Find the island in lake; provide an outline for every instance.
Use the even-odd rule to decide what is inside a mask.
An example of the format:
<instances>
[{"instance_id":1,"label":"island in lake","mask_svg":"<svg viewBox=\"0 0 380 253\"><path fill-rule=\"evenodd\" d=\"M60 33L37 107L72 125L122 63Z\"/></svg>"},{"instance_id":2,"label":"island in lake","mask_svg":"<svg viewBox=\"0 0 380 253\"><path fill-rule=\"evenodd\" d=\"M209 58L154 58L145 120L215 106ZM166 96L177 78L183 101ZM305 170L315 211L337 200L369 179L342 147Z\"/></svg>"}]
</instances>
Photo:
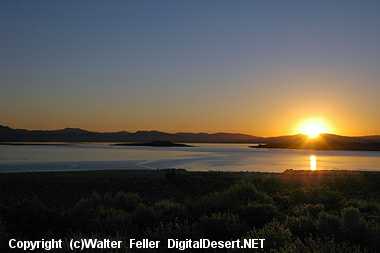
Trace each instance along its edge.
<instances>
[{"instance_id":1,"label":"island in lake","mask_svg":"<svg viewBox=\"0 0 380 253\"><path fill-rule=\"evenodd\" d=\"M114 144L112 145L119 146L141 146L158 147L194 147L194 146L181 143L176 143L169 141L150 141L152 142L134 143L120 143Z\"/></svg>"}]
</instances>

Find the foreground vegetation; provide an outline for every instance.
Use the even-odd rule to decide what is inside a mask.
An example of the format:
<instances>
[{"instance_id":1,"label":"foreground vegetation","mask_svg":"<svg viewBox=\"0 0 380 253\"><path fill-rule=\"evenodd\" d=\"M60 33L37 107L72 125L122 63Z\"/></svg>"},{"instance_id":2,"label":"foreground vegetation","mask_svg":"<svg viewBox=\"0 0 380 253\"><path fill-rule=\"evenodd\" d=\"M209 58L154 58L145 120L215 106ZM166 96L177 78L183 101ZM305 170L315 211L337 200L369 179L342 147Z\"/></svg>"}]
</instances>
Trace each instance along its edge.
<instances>
[{"instance_id":1,"label":"foreground vegetation","mask_svg":"<svg viewBox=\"0 0 380 253\"><path fill-rule=\"evenodd\" d=\"M162 171L114 171L0 174L0 242L2 246L1 252L7 252L7 238L14 237L27 239L80 237L119 238L150 238L164 241L168 238L206 238L215 239L266 238L264 252L374 252L380 248L380 173L370 172L299 172L289 171L279 174L264 173L190 172L179 170L164 170ZM161 248L161 253L169 250ZM236 250L232 252L245 252Z\"/></svg>"}]
</instances>

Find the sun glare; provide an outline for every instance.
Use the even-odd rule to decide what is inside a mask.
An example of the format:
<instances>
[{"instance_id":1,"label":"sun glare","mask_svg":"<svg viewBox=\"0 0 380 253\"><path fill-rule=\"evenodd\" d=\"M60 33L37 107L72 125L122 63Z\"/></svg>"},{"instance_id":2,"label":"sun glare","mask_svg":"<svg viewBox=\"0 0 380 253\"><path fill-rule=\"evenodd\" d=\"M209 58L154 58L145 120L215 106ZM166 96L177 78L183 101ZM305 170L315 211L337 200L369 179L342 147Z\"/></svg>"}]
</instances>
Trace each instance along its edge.
<instances>
[{"instance_id":1,"label":"sun glare","mask_svg":"<svg viewBox=\"0 0 380 253\"><path fill-rule=\"evenodd\" d=\"M317 138L321 133L325 133L329 131L329 128L326 122L322 119L309 119L302 122L301 123L298 128L298 132L306 135L310 138Z\"/></svg>"},{"instance_id":2,"label":"sun glare","mask_svg":"<svg viewBox=\"0 0 380 253\"><path fill-rule=\"evenodd\" d=\"M314 155L310 155L309 158L310 166L310 170L312 171L316 171L317 169L317 157Z\"/></svg>"}]
</instances>

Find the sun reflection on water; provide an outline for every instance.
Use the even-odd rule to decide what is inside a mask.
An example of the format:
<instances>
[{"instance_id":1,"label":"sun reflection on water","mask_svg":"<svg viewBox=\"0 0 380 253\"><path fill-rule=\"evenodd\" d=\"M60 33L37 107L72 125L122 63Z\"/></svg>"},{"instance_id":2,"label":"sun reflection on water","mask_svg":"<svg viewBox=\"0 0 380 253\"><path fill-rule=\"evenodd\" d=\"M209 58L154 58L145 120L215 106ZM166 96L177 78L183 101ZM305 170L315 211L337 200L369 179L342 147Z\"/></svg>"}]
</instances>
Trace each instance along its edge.
<instances>
[{"instance_id":1,"label":"sun reflection on water","mask_svg":"<svg viewBox=\"0 0 380 253\"><path fill-rule=\"evenodd\" d=\"M312 171L316 171L317 169L317 157L315 155L311 155L309 156L310 166L310 170Z\"/></svg>"}]
</instances>

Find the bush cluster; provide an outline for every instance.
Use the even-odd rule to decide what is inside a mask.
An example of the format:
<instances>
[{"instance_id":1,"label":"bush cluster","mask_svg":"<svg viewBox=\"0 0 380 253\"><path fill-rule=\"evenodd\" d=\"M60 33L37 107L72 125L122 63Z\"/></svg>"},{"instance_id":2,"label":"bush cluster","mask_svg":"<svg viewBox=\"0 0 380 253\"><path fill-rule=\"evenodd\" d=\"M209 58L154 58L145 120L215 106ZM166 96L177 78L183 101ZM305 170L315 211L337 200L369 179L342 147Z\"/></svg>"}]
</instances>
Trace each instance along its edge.
<instances>
[{"instance_id":1,"label":"bush cluster","mask_svg":"<svg viewBox=\"0 0 380 253\"><path fill-rule=\"evenodd\" d=\"M150 238L164 241L168 238L206 238L218 240L245 238L266 238L264 252L376 252L380 247L380 203L378 199L355 196L347 187L335 187L330 183L307 184L281 180L264 175L256 177L242 177L227 187L206 192L201 195L188 193L167 198L147 196L146 189L132 192L95 192L82 196L72 204L50 205L37 195L13 202L2 202L0 206L0 243L4 243L9 236L32 239L53 236L62 238L76 236L88 237L139 238ZM182 181L175 173L166 179L172 182ZM178 186L175 182L168 186L175 190ZM249 252L242 250L236 250L233 252ZM349 183L344 181L344 186Z\"/></svg>"}]
</instances>

